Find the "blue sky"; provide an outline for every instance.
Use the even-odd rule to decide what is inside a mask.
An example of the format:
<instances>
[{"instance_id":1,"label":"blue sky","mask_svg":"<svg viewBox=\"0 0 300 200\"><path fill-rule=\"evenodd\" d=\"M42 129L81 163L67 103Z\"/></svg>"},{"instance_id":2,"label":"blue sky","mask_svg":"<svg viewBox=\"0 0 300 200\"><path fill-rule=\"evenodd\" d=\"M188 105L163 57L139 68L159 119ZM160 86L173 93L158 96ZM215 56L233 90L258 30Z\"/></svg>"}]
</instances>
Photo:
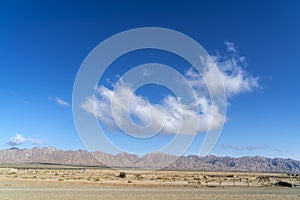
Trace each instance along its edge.
<instances>
[{"instance_id":1,"label":"blue sky","mask_svg":"<svg viewBox=\"0 0 300 200\"><path fill-rule=\"evenodd\" d=\"M164 27L184 33L197 41L213 56L219 56L221 65L223 59L244 57L246 61L241 64L248 77L258 78L258 86L251 86L251 90L243 91L229 98L229 105L227 109L227 121L217 145L211 153L222 156L227 155L232 156L259 155L271 157L289 157L300 160L299 134L300 88L299 76L300 72L300 23L299 2L295 1L186 1L142 1L64 1L13 1L0 3L0 89L1 93L0 116L0 149L9 148L11 143L22 148L28 148L36 146L53 146L63 149L83 149L84 147L79 138L73 120L71 104L73 86L78 69L85 58L92 49L110 36L129 29L143 27ZM143 63L158 62L169 64L182 73L189 68L182 60L162 52L150 51L148 52L136 52L116 61L105 76L112 82L127 69ZM153 102L159 102L159 97L163 97L166 92L156 86L144 91L141 89L138 93ZM200 134L186 154L195 154L204 136ZM107 133L117 144L124 140L121 134ZM163 136L152 145L160 146L159 142L172 138L172 135ZM228 49L228 44L232 44L236 52L232 54ZM151 95L156 90L161 90L161 96ZM129 146L133 146L130 141L125 140ZM110 87L106 81L106 88ZM152 149L144 146L147 150Z\"/></svg>"}]
</instances>

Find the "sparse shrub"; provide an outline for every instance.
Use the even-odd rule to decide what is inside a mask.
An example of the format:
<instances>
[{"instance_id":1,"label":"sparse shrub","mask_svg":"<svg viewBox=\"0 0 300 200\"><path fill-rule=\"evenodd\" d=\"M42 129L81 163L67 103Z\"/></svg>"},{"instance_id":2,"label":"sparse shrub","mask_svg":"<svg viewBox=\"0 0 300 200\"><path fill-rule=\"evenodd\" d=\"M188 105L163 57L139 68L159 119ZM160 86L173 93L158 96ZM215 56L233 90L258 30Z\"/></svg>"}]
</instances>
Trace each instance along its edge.
<instances>
[{"instance_id":1,"label":"sparse shrub","mask_svg":"<svg viewBox=\"0 0 300 200\"><path fill-rule=\"evenodd\" d=\"M60 182L63 182L64 180L65 179L61 178L57 180Z\"/></svg>"},{"instance_id":2,"label":"sparse shrub","mask_svg":"<svg viewBox=\"0 0 300 200\"><path fill-rule=\"evenodd\" d=\"M95 177L94 180L95 182L99 182L100 180L100 178L99 177Z\"/></svg>"},{"instance_id":3,"label":"sparse shrub","mask_svg":"<svg viewBox=\"0 0 300 200\"><path fill-rule=\"evenodd\" d=\"M126 173L124 172L120 172L119 177L122 178L126 178Z\"/></svg>"},{"instance_id":4,"label":"sparse shrub","mask_svg":"<svg viewBox=\"0 0 300 200\"><path fill-rule=\"evenodd\" d=\"M206 185L207 187L209 182L209 181L205 181Z\"/></svg>"},{"instance_id":5,"label":"sparse shrub","mask_svg":"<svg viewBox=\"0 0 300 200\"><path fill-rule=\"evenodd\" d=\"M250 181L248 179L247 182L248 188L250 185Z\"/></svg>"},{"instance_id":6,"label":"sparse shrub","mask_svg":"<svg viewBox=\"0 0 300 200\"><path fill-rule=\"evenodd\" d=\"M18 175L16 174L11 177L13 178L18 178Z\"/></svg>"},{"instance_id":7,"label":"sparse shrub","mask_svg":"<svg viewBox=\"0 0 300 200\"><path fill-rule=\"evenodd\" d=\"M132 183L132 181L130 180L128 180L128 183Z\"/></svg>"},{"instance_id":8,"label":"sparse shrub","mask_svg":"<svg viewBox=\"0 0 300 200\"><path fill-rule=\"evenodd\" d=\"M135 177L136 180L142 180L143 178L141 174L136 174Z\"/></svg>"}]
</instances>

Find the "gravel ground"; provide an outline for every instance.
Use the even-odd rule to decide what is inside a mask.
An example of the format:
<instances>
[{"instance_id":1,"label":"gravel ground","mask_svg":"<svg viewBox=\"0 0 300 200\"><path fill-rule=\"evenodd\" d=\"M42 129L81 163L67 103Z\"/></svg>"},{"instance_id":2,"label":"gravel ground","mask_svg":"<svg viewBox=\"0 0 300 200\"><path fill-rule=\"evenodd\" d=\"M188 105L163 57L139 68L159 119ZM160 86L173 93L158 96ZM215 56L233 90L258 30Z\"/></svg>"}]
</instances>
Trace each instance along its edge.
<instances>
[{"instance_id":1,"label":"gravel ground","mask_svg":"<svg viewBox=\"0 0 300 200\"><path fill-rule=\"evenodd\" d=\"M152 199L173 200L180 199L194 199L217 200L223 200L227 199L234 200L246 200L250 199L263 200L283 200L291 199L300 200L300 188L257 187L225 188L149 188L145 187L141 188L123 187L103 187L99 188L39 188L0 188L0 200L51 200L49 199L69 200L77 199L84 200L99 200L103 199L107 200L116 199L131 199L129 200Z\"/></svg>"}]
</instances>

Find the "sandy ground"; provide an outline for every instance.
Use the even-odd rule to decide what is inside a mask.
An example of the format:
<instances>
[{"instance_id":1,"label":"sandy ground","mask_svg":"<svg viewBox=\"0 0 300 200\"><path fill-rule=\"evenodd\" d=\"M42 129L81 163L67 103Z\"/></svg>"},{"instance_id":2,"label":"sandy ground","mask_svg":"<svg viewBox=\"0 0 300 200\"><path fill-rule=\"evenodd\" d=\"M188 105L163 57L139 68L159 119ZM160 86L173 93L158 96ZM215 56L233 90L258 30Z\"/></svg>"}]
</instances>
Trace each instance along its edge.
<instances>
[{"instance_id":1,"label":"sandy ground","mask_svg":"<svg viewBox=\"0 0 300 200\"><path fill-rule=\"evenodd\" d=\"M234 172L202 172L180 171L157 171L153 172L137 171L126 171L126 178L119 178L119 171L107 169L72 169L65 167L60 169L44 166L44 168L0 168L0 200L38 200L58 199L62 200L77 199L84 200L103 199L107 200L114 199L161 199L165 200L172 199L204 199L208 200L217 199L240 199L244 200L253 199L277 200L282 199L300 199L300 187L288 188L273 185L279 180L300 184L300 177L297 175L292 175L273 173L256 173Z\"/></svg>"}]
</instances>

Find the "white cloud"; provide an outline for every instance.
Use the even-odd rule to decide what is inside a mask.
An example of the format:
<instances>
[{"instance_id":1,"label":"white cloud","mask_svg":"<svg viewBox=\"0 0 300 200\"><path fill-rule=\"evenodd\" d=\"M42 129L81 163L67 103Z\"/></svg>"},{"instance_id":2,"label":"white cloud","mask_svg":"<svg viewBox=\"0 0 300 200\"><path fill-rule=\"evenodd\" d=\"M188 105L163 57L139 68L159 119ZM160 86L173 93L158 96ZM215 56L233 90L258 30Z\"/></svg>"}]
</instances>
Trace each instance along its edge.
<instances>
[{"instance_id":1,"label":"white cloud","mask_svg":"<svg viewBox=\"0 0 300 200\"><path fill-rule=\"evenodd\" d=\"M246 65L246 64L245 60L241 57L221 58L223 57L214 57L214 60L219 69L221 73L220 74L223 81L227 96L230 97L243 93L252 91L252 89L257 88L259 87L258 80L259 79L248 74L248 72L244 69Z\"/></svg>"},{"instance_id":2,"label":"white cloud","mask_svg":"<svg viewBox=\"0 0 300 200\"><path fill-rule=\"evenodd\" d=\"M247 92L251 92L255 88L259 88L258 78L251 75L245 70L247 65L245 57L239 56L236 50L234 49L233 44L229 43L231 44L229 50L227 44L227 52L232 52L232 54L223 56L221 55L212 55L212 56L214 63L212 61L210 60L203 60L208 68L203 71L201 75L192 68L187 71L185 75L189 83L194 89L200 93L206 92L207 85L209 85L210 90L209 92L213 95L217 95L222 93L224 88L226 92L227 97L231 97ZM209 67L214 64L215 62L220 72L215 71L213 67ZM221 82L217 80L218 75L222 80Z\"/></svg>"},{"instance_id":3,"label":"white cloud","mask_svg":"<svg viewBox=\"0 0 300 200\"><path fill-rule=\"evenodd\" d=\"M58 105L62 106L67 107L71 105L66 101L59 97L54 97L54 100L52 97L48 97L48 100L52 100L53 99L57 105Z\"/></svg>"},{"instance_id":4,"label":"white cloud","mask_svg":"<svg viewBox=\"0 0 300 200\"><path fill-rule=\"evenodd\" d=\"M226 48L228 55L223 56L219 55L212 55L214 63L210 60L202 60L208 68L203 70L201 75L192 68L186 71L184 76L188 84L193 88L196 95L196 101L189 104L185 104L173 96L166 96L161 102L159 106L153 104L143 97L136 95L129 85L121 81L120 85L113 90L103 86L99 86L96 91L96 98L92 97L88 98L80 105L85 111L94 115L110 130L119 130L116 122L123 127L127 127L129 131L133 130L132 121L128 121L128 116L134 116L134 122L141 126L153 125L154 129L160 127L164 121L161 132L168 134L176 133L189 135L195 133L193 127L198 124L197 133L215 130L221 127L226 120L226 116L223 116L218 106L211 103L211 95L221 95L225 90L227 97L231 98L242 93L249 92L259 87L258 78L251 75L245 70L247 64L245 58L238 55L237 51L234 44L230 42L225 42ZM210 66L215 64L217 65L219 72ZM218 76L223 80L218 82L217 77ZM143 75L149 75L146 70ZM207 84L210 88L208 93ZM112 103L114 109L112 112Z\"/></svg>"},{"instance_id":5,"label":"white cloud","mask_svg":"<svg viewBox=\"0 0 300 200\"><path fill-rule=\"evenodd\" d=\"M11 146L17 146L21 145L26 142L26 140L22 135L18 134L15 135L15 136L9 139L8 144Z\"/></svg>"},{"instance_id":6,"label":"white cloud","mask_svg":"<svg viewBox=\"0 0 300 200\"><path fill-rule=\"evenodd\" d=\"M97 90L97 95L101 98L95 99L91 97L87 99L81 106L84 110L94 115L103 123L110 128L116 129L114 120L125 126L130 126L128 120L126 120L126 116L128 116L127 98L130 97L129 108L129 112L131 116L135 116L136 121L142 126L146 126L152 123L154 129L158 129L162 121L165 121L164 125L161 132L168 134L174 133L187 134L195 134L193 127L196 127L196 123L200 123L196 132L202 132L218 128L224 121L225 117L218 112L218 107L210 104L210 102L204 97L198 99L197 104L192 107L179 102L174 96L168 96L162 100L162 102L159 106L152 104L146 99L140 96L134 94L130 87L126 85L120 85L115 91L111 90L101 85ZM114 116L111 108L112 104L112 97L115 114ZM201 114L194 109L200 106Z\"/></svg>"},{"instance_id":7,"label":"white cloud","mask_svg":"<svg viewBox=\"0 0 300 200\"><path fill-rule=\"evenodd\" d=\"M42 142L39 140L31 138L26 138L20 134L16 134L15 136L11 137L7 143L8 145L13 146L19 146L27 142L28 142L34 145L40 145Z\"/></svg>"}]
</instances>

